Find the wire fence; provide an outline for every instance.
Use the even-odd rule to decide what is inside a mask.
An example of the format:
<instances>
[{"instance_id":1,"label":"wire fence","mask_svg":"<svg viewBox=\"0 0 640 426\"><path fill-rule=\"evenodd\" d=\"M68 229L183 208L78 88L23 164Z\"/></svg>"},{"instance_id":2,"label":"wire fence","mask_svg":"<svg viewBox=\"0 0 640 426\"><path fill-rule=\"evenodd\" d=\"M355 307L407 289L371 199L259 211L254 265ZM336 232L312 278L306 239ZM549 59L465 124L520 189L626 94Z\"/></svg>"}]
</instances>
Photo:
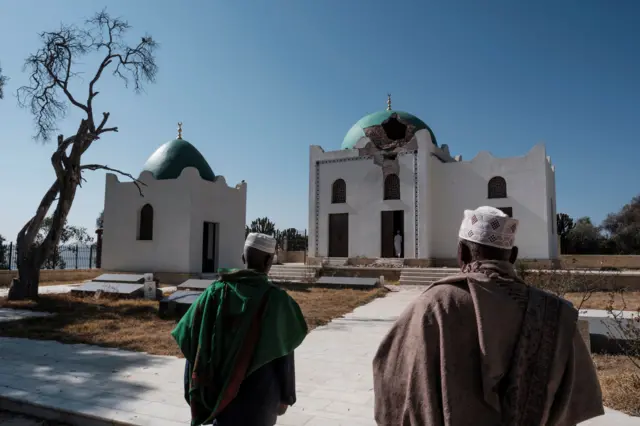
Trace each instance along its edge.
<instances>
[{"instance_id":1,"label":"wire fence","mask_svg":"<svg viewBox=\"0 0 640 426\"><path fill-rule=\"evenodd\" d=\"M80 245L72 245L62 245L56 248L43 264L42 269L89 269L96 268L96 245ZM17 269L17 253L16 244L12 243L5 244L0 244L0 270L13 270Z\"/></svg>"}]
</instances>

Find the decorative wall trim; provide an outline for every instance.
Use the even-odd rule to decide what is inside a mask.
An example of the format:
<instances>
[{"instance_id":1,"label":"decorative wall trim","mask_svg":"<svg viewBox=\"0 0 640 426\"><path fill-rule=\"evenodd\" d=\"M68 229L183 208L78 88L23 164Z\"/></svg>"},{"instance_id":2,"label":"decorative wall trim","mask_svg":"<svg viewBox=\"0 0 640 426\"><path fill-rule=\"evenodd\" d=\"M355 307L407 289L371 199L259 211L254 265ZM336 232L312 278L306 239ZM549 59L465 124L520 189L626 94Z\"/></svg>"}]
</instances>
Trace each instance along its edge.
<instances>
[{"instance_id":1,"label":"decorative wall trim","mask_svg":"<svg viewBox=\"0 0 640 426\"><path fill-rule=\"evenodd\" d=\"M315 166L315 226L314 230L315 238L314 247L315 245L315 252L314 254L317 258L319 249L319 220L320 194L320 161L316 161Z\"/></svg>"},{"instance_id":2,"label":"decorative wall trim","mask_svg":"<svg viewBox=\"0 0 640 426\"><path fill-rule=\"evenodd\" d=\"M373 156L368 155L370 156L365 156L351 157L332 159L320 160L316 161L316 165L321 164L336 163L354 161L369 159L373 158Z\"/></svg>"},{"instance_id":3,"label":"decorative wall trim","mask_svg":"<svg viewBox=\"0 0 640 426\"><path fill-rule=\"evenodd\" d=\"M416 259L420 257L419 244L419 190L418 167L418 152L417 150L413 152L414 158L413 157L414 187L414 234L415 238L414 247L414 256Z\"/></svg>"}]
</instances>

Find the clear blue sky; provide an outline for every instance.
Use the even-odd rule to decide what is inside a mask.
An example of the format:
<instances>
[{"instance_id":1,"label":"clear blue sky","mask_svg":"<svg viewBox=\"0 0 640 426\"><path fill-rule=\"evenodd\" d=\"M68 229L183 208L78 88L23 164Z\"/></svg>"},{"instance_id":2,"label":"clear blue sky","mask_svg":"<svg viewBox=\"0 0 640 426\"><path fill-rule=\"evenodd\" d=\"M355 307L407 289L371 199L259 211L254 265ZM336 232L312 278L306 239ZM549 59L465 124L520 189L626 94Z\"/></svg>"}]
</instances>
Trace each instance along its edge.
<instances>
[{"instance_id":1,"label":"clear blue sky","mask_svg":"<svg viewBox=\"0 0 640 426\"><path fill-rule=\"evenodd\" d=\"M34 143L31 116L16 106L15 89L27 81L21 69L25 57L38 48L38 31L55 29L60 22L77 23L108 4L108 12L125 17L134 26L131 35L134 42L147 31L162 45L158 53L158 82L138 97L114 79L104 77L97 109L111 112L111 123L120 127L120 133L108 135L92 146L85 159L138 174L147 157L160 145L176 136L176 121L184 121L184 137L198 147L216 172L233 184L243 179L248 182L247 221L262 215L272 218L278 227L307 228L308 150L311 143L338 150L345 133L362 115L385 108L386 92L392 92L394 109L409 111L430 124L439 141L468 160L485 148L497 156L524 155L535 143L544 142L556 168L558 210L575 217L591 216L596 223L640 193L640 144L637 136L640 108L640 1L617 1L423 1L333 0L311 1L194 1L139 0L119 1L64 0L56 2L3 0L0 6L0 64L11 79L5 100L0 102L0 181L3 202L0 211L0 233L11 240L33 212L54 175L48 158L54 147ZM104 172L93 172L76 197L69 222L92 229L103 204ZM73 116L59 125L68 134L78 124Z\"/></svg>"}]
</instances>

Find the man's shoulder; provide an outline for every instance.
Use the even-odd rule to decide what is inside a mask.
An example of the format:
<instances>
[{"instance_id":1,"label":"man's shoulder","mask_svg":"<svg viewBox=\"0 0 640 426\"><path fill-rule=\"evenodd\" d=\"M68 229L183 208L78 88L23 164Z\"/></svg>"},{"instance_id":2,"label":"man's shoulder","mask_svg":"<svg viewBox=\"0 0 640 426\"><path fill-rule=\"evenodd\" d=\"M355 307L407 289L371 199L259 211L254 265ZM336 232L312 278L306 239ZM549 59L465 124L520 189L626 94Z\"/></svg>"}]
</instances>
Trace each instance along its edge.
<instances>
[{"instance_id":1,"label":"man's shoulder","mask_svg":"<svg viewBox=\"0 0 640 426\"><path fill-rule=\"evenodd\" d=\"M538 287L529 286L529 290L530 294L536 294L540 297L545 297L549 300L559 303L562 309L568 311L566 312L578 313L578 311L573 304L573 303L566 299L550 292L542 289L536 288Z\"/></svg>"},{"instance_id":2,"label":"man's shoulder","mask_svg":"<svg viewBox=\"0 0 640 426\"><path fill-rule=\"evenodd\" d=\"M473 307L473 301L469 292L467 280L463 278L455 278L449 280L435 283L428 288L416 299L415 304L419 305L428 312L434 312L434 310L443 308L448 310L453 307L455 309L469 307Z\"/></svg>"}]
</instances>

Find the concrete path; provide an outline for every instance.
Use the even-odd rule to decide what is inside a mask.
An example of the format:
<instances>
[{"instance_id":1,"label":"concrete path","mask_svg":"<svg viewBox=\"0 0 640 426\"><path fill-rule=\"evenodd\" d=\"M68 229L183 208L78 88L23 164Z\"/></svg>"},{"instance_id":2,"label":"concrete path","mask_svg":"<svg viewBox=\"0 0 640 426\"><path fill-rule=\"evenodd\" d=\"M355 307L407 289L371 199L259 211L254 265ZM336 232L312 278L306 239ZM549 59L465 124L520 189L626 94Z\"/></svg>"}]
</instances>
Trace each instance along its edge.
<instances>
[{"instance_id":1,"label":"concrete path","mask_svg":"<svg viewBox=\"0 0 640 426\"><path fill-rule=\"evenodd\" d=\"M0 409L22 409L36 416L87 426L112 424L116 422L134 425L174 426L189 424L189 411L184 401L182 384L184 361L173 357L163 357L83 345L64 345L56 342L1 338L0 346ZM398 315L425 288L403 288L356 310L350 314L312 332L296 352L296 362L298 389L298 403L279 419L279 426L374 426L371 360L380 340ZM609 411L606 415L588 422L583 426L640 426L640 419ZM20 401L32 404L26 407Z\"/></svg>"},{"instance_id":2,"label":"concrete path","mask_svg":"<svg viewBox=\"0 0 640 426\"><path fill-rule=\"evenodd\" d=\"M43 286L39 286L39 294L59 294L68 293L75 287L76 287L82 284L80 283L76 284L61 285ZM7 288L0 288L0 298L7 297L9 290L8 286Z\"/></svg>"},{"instance_id":3,"label":"concrete path","mask_svg":"<svg viewBox=\"0 0 640 426\"><path fill-rule=\"evenodd\" d=\"M43 312L39 312L27 310L23 310L0 308L0 323L4 322L15 321L29 318L40 317L46 317L51 316L54 314Z\"/></svg>"},{"instance_id":4,"label":"concrete path","mask_svg":"<svg viewBox=\"0 0 640 426\"><path fill-rule=\"evenodd\" d=\"M80 286L85 283L76 283L72 284L68 284L47 286L39 286L39 294L65 294L71 292L75 288ZM167 286L165 287L160 287L160 288L164 294L175 292L178 288L175 286ZM8 296L9 288L0 288L0 299Z\"/></svg>"}]
</instances>

